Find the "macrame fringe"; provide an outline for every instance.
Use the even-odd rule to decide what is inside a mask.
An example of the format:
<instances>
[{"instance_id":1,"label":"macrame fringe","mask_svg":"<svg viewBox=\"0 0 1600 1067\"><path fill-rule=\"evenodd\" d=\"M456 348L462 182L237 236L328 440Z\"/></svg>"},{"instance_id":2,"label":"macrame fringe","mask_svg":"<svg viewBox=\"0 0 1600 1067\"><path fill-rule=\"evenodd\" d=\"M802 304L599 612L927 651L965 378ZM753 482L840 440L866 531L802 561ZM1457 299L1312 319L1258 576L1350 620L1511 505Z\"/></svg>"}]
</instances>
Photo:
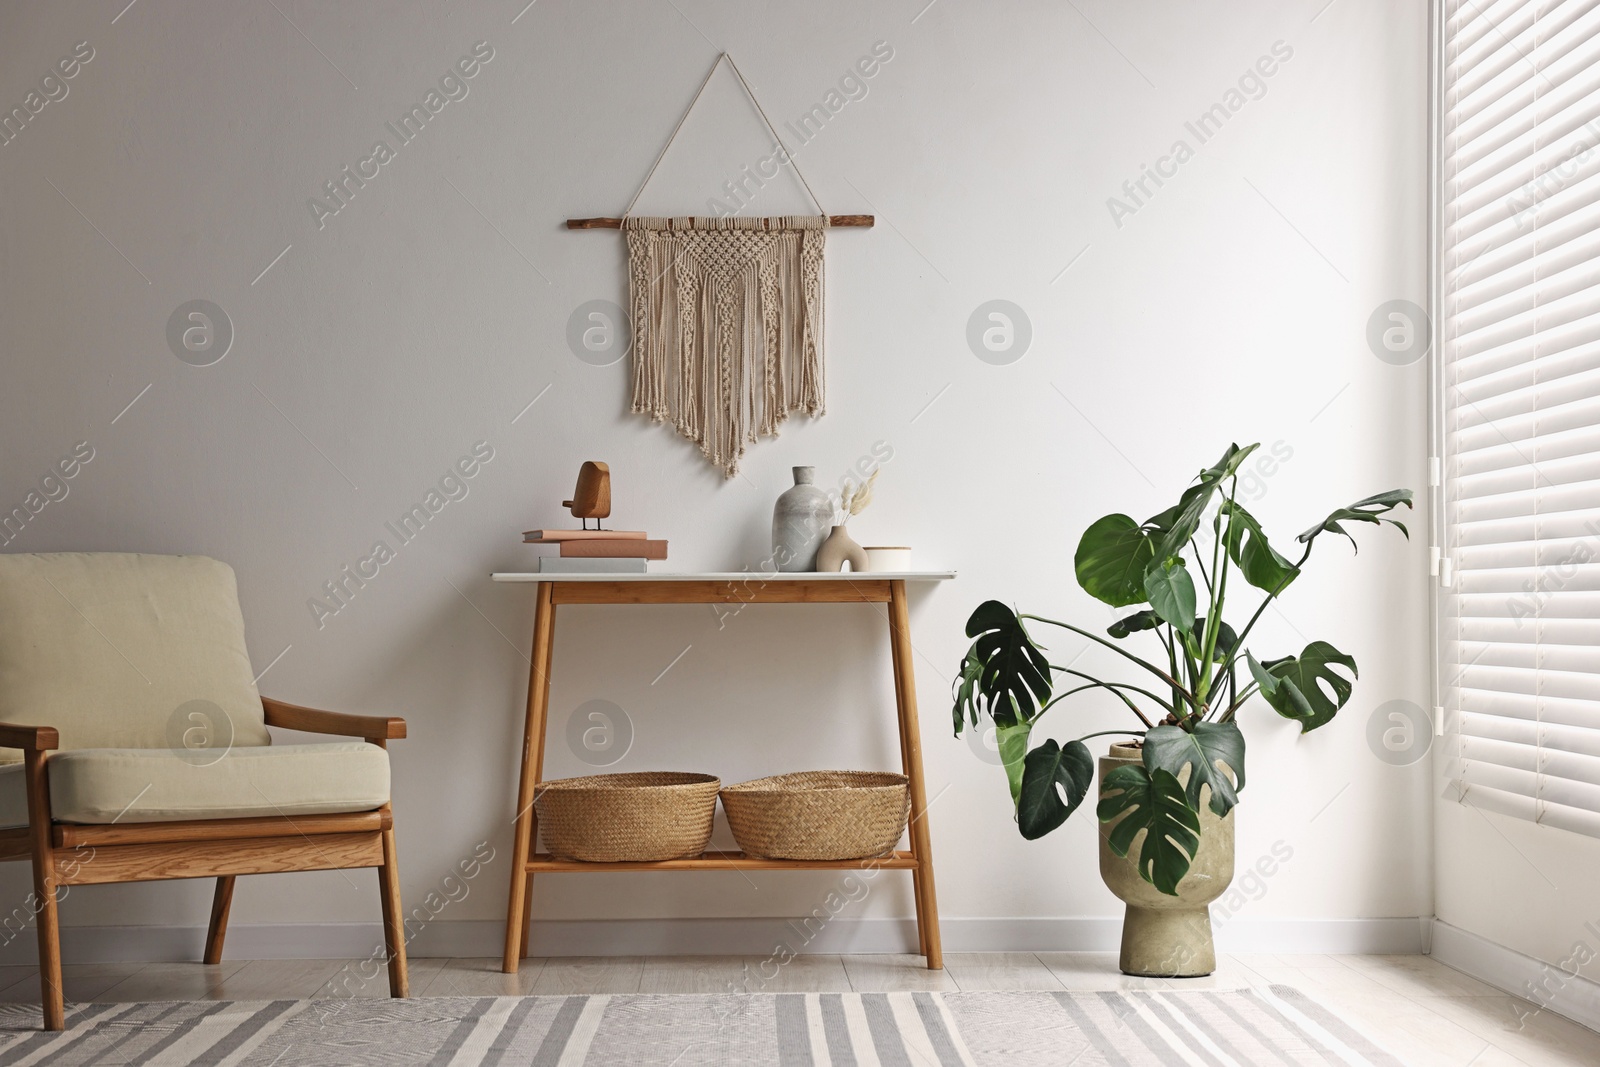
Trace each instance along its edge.
<instances>
[{"instance_id":1,"label":"macrame fringe","mask_svg":"<svg viewBox=\"0 0 1600 1067\"><path fill-rule=\"evenodd\" d=\"M631 217L622 220L628 248L634 379L632 411L672 425L729 478L736 474L744 451L760 437L774 436L791 411L818 417L825 411L825 377L823 361L823 251L826 216L786 216L769 218Z\"/></svg>"}]
</instances>

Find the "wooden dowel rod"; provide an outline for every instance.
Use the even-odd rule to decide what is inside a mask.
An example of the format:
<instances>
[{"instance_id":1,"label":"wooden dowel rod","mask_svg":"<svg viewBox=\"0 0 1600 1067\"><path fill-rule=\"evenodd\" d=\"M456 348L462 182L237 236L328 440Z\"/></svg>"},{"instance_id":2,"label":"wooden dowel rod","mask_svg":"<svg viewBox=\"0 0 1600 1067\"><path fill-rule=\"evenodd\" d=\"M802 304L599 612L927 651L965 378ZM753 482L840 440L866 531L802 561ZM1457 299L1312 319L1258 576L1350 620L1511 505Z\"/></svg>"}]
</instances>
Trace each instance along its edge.
<instances>
[{"instance_id":1,"label":"wooden dowel rod","mask_svg":"<svg viewBox=\"0 0 1600 1067\"><path fill-rule=\"evenodd\" d=\"M611 217L598 217L596 218L568 218L565 226L569 229L621 229L623 219ZM869 228L875 226L875 217L871 215L833 215L828 217L830 227L846 227Z\"/></svg>"}]
</instances>

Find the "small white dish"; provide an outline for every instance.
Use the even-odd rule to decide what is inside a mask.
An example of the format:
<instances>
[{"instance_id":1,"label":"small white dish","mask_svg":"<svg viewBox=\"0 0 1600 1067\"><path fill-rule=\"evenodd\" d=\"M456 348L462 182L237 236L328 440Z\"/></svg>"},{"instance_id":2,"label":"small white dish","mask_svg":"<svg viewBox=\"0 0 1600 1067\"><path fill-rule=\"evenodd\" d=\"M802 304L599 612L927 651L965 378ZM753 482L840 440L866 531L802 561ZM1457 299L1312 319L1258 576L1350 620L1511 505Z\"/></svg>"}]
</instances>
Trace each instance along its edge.
<instances>
[{"instance_id":1,"label":"small white dish","mask_svg":"<svg viewBox=\"0 0 1600 1067\"><path fill-rule=\"evenodd\" d=\"M903 572L911 570L911 548L906 546L864 546L868 561L867 572Z\"/></svg>"}]
</instances>

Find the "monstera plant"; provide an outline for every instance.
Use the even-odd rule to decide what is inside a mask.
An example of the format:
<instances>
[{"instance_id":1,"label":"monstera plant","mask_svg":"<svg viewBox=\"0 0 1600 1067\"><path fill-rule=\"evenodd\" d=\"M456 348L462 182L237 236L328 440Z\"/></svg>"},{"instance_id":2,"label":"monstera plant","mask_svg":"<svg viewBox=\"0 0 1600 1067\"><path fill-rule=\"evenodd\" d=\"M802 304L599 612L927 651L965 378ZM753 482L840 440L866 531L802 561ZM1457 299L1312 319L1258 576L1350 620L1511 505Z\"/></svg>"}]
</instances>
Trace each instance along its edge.
<instances>
[{"instance_id":1,"label":"monstera plant","mask_svg":"<svg viewBox=\"0 0 1600 1067\"><path fill-rule=\"evenodd\" d=\"M996 600L982 603L965 626L972 643L955 684L954 733L991 717L1022 837L1035 840L1060 826L1083 801L1093 780L1094 764L1083 740L1104 734L1132 734L1143 761L1118 766L1104 780L1098 818L1111 823L1109 847L1124 858L1141 830L1146 831L1138 858L1139 875L1163 893L1175 895L1200 843L1202 787L1216 816L1227 815L1245 784L1245 743L1235 716L1258 693L1270 707L1308 732L1327 724L1349 700L1357 670L1355 660L1326 641L1313 641L1295 655L1259 659L1247 645L1265 609L1295 582L1323 534L1340 534L1355 543L1350 524L1392 524L1408 537L1405 525L1388 515L1413 503L1410 490L1390 490L1336 510L1297 537L1300 557L1292 561L1272 546L1257 519L1237 500L1237 472L1258 445L1230 446L1217 464L1203 471L1174 506L1140 523L1121 513L1093 522L1079 542L1074 559L1077 582L1088 594L1114 607L1135 609L1100 635L1070 623L1017 612ZM1138 722L1139 729L1094 732L1060 746L1053 738L1028 747L1042 715L1068 698L1097 691L1114 696ZM1030 623L1059 627L1105 646L1132 669L1135 681L1112 680L1053 663L1027 630ZM1223 617L1229 592L1241 592L1242 582L1260 601L1240 628ZM1153 661L1129 649L1136 638L1154 649Z\"/></svg>"}]
</instances>

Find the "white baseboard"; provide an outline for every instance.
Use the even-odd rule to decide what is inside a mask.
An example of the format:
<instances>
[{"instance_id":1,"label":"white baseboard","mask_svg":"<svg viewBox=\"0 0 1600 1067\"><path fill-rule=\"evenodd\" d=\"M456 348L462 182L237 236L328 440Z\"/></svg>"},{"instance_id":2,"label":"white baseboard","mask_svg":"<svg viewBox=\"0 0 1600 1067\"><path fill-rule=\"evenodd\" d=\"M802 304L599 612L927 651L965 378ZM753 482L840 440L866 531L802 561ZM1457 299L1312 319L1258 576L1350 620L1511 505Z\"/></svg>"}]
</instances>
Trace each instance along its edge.
<instances>
[{"instance_id":1,"label":"white baseboard","mask_svg":"<svg viewBox=\"0 0 1600 1067\"><path fill-rule=\"evenodd\" d=\"M1426 921L1419 917L1293 920L1236 919L1218 927L1214 934L1218 950L1225 953L1330 954L1336 955L1369 954L1416 955L1425 951Z\"/></svg>"},{"instance_id":2,"label":"white baseboard","mask_svg":"<svg viewBox=\"0 0 1600 1067\"><path fill-rule=\"evenodd\" d=\"M1594 1030L1600 1031L1600 983L1497 944L1436 919L1433 923L1431 955L1437 960L1482 981Z\"/></svg>"},{"instance_id":3,"label":"white baseboard","mask_svg":"<svg viewBox=\"0 0 1600 1067\"><path fill-rule=\"evenodd\" d=\"M913 953L917 951L913 919L836 919L807 926L801 918L721 918L660 920L535 921L531 935L534 956L703 955L770 955L782 947L793 953ZM1416 918L1278 920L1234 918L1216 927L1217 948L1224 952L1417 954L1423 950L1423 922ZM1115 951L1119 947L1121 918L951 918L940 923L944 951ZM238 959L364 958L382 947L382 927L375 922L327 924L236 924L228 930L225 956ZM205 927L197 926L81 926L62 929L62 956L69 963L186 961L201 958ZM496 957L502 953L504 924L494 920L436 921L417 929L408 953L421 957ZM28 928L0 947L0 964L30 963L37 958L34 931Z\"/></svg>"}]
</instances>

